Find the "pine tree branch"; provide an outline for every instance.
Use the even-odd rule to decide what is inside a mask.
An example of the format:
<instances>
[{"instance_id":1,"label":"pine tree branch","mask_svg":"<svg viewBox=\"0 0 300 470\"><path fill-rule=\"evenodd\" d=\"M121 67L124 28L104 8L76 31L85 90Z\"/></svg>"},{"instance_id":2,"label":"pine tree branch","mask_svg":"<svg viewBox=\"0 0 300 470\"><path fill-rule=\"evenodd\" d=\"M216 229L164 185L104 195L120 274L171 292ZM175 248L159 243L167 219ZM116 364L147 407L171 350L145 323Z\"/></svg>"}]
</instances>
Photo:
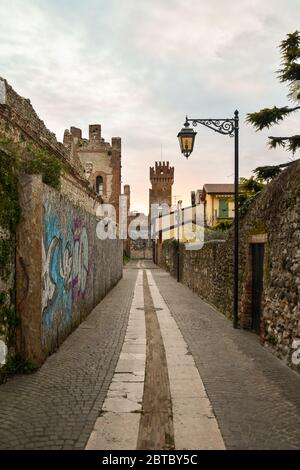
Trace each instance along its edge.
<instances>
[{"instance_id":1,"label":"pine tree branch","mask_svg":"<svg viewBox=\"0 0 300 470\"><path fill-rule=\"evenodd\" d=\"M272 148L276 148L280 146L287 149L287 150L292 152L293 154L297 151L296 150L300 148L300 135L293 135L295 136L283 137L277 137L269 136L269 147Z\"/></svg>"},{"instance_id":2,"label":"pine tree branch","mask_svg":"<svg viewBox=\"0 0 300 470\"><path fill-rule=\"evenodd\" d=\"M300 158L292 161L276 165L263 166L259 167L258 167L254 170L253 171L256 176L258 180L269 181L271 180L281 173L282 169L283 169L290 166L295 164L296 163L300 162Z\"/></svg>"},{"instance_id":3,"label":"pine tree branch","mask_svg":"<svg viewBox=\"0 0 300 470\"><path fill-rule=\"evenodd\" d=\"M287 106L279 108L275 106L272 108L265 108L257 112L252 113L248 113L246 118L246 122L252 124L256 129L256 131L271 127L272 125L277 124L282 120L289 114L298 110L300 110L300 106L298 106L291 108Z\"/></svg>"},{"instance_id":4,"label":"pine tree branch","mask_svg":"<svg viewBox=\"0 0 300 470\"><path fill-rule=\"evenodd\" d=\"M300 64L299 64L295 62L288 62L290 63L285 63L283 68L278 71L278 75L281 82L291 82L300 80Z\"/></svg>"},{"instance_id":5,"label":"pine tree branch","mask_svg":"<svg viewBox=\"0 0 300 470\"><path fill-rule=\"evenodd\" d=\"M299 140L300 139L300 135L293 135L295 136L283 137L278 137L270 136L267 138L271 139L275 139L286 140L295 139Z\"/></svg>"}]
</instances>

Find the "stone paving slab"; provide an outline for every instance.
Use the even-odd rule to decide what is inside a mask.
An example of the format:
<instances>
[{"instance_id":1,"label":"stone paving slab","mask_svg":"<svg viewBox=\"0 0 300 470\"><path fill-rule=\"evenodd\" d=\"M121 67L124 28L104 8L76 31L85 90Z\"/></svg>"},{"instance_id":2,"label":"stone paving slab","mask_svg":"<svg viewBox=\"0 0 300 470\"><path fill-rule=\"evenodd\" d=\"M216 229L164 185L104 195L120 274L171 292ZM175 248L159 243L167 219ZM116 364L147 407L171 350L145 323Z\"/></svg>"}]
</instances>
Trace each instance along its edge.
<instances>
[{"instance_id":1,"label":"stone paving slab","mask_svg":"<svg viewBox=\"0 0 300 470\"><path fill-rule=\"evenodd\" d=\"M165 348L172 404L174 433L175 449L180 450L224 450L225 448L221 433L210 402L206 394L204 386L192 356L189 352L183 337L154 280L150 270L147 270L151 294L156 309L161 332ZM180 383L180 392L178 395L178 386ZM191 391L197 391L198 393L191 393Z\"/></svg>"},{"instance_id":2,"label":"stone paving slab","mask_svg":"<svg viewBox=\"0 0 300 470\"><path fill-rule=\"evenodd\" d=\"M139 427L140 416L142 409L146 355L146 331L144 313L143 309L139 311L137 306L144 304L142 279L143 275L141 269L138 274L135 286L133 299L130 309L128 324L123 345L115 372L102 408L99 411L99 417L96 422L86 447L87 450L107 449L136 449L137 439ZM123 352L132 335L136 335L139 339L144 340L143 349L136 355L131 353ZM137 365L137 357L139 362L138 367L142 374L139 378L143 381L129 381L127 377L136 378L135 374Z\"/></svg>"},{"instance_id":3,"label":"stone paving slab","mask_svg":"<svg viewBox=\"0 0 300 470\"><path fill-rule=\"evenodd\" d=\"M12 378L5 384L0 386L0 449L84 449L103 404L110 383L115 369L124 339L137 271L124 269L124 277L93 311L81 325L69 336L56 353L49 357L39 371L31 375L19 375Z\"/></svg>"},{"instance_id":4,"label":"stone paving slab","mask_svg":"<svg viewBox=\"0 0 300 470\"><path fill-rule=\"evenodd\" d=\"M150 269L161 294L178 326L170 330L170 319L164 318L162 310L157 312L163 326L168 333L164 335L164 344L167 351L171 351L177 341L176 354L167 354L171 385L180 438L186 447L197 447L199 439L205 439L207 434L205 426L198 437L193 433L198 418L209 409L208 397L227 449L300 449L300 377L260 345L257 336L247 331L233 329L231 323L221 314L167 274L149 262L142 262L140 267ZM128 322L128 316L138 272L134 263L130 263L124 271L124 278L97 307L80 327L65 341L56 354L52 355L36 374L16 376L0 387L0 449L84 449L90 435L91 448L96 448L106 442L106 449L120 449L119 443L124 433L125 414L130 414L131 421L123 448L130 448L139 428L140 413L117 413L113 401L124 394L130 403L136 401L136 392L141 396L145 373L138 362L146 344L146 339L131 333L120 357L125 369L134 355L137 368L133 373L116 372L112 380L123 343ZM96 422L107 394L112 412L102 413L110 432L100 438ZM197 377L186 373L192 363L192 356L200 374L204 387L199 385ZM193 407L197 413L186 426L186 414ZM121 431L113 447L111 440L117 428ZM140 298L135 303L136 313L141 312ZM187 345L180 347L180 331ZM125 409L123 402L119 409Z\"/></svg>"},{"instance_id":5,"label":"stone paving slab","mask_svg":"<svg viewBox=\"0 0 300 470\"><path fill-rule=\"evenodd\" d=\"M300 377L259 344L258 336L248 331L242 330L234 330L230 321L185 286L177 282L169 274L145 261L144 266L150 269L162 295L180 329L197 366L216 416L227 449L300 449ZM184 372L180 372L184 380Z\"/></svg>"}]
</instances>

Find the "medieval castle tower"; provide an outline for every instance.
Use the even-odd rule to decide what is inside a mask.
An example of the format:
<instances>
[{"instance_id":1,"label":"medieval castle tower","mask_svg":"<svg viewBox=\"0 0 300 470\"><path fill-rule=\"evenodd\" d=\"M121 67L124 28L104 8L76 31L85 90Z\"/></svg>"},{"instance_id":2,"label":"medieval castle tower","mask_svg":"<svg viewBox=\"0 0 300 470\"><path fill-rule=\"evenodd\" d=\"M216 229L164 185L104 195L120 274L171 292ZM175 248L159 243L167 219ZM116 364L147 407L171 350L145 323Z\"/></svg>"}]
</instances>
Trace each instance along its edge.
<instances>
[{"instance_id":1,"label":"medieval castle tower","mask_svg":"<svg viewBox=\"0 0 300 470\"><path fill-rule=\"evenodd\" d=\"M174 182L174 167L170 167L168 162L155 162L155 167L150 167L150 180L152 188L149 191L149 209L151 209L151 204L160 204L158 205L167 204L171 208L172 202L172 186Z\"/></svg>"},{"instance_id":2,"label":"medieval castle tower","mask_svg":"<svg viewBox=\"0 0 300 470\"><path fill-rule=\"evenodd\" d=\"M81 129L73 127L65 131L63 142L65 146L69 147L74 161L76 160L82 164L86 178L94 189L102 199L104 203L111 204L114 206L118 221L119 207L119 198L121 194L121 138L117 137L113 137L110 143L106 142L101 133L101 124L93 124L89 126L89 139L83 139ZM124 188L124 192L128 200L128 211L130 206L130 188L127 184Z\"/></svg>"}]
</instances>

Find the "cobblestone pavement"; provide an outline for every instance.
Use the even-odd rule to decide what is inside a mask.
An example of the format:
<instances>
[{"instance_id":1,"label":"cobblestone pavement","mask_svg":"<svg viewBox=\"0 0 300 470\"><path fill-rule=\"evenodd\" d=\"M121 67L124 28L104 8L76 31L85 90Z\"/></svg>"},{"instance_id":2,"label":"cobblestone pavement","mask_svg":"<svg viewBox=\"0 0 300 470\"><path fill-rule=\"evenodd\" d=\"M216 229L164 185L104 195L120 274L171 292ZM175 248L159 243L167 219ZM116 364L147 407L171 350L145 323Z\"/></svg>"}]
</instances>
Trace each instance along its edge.
<instances>
[{"instance_id":1,"label":"cobblestone pavement","mask_svg":"<svg viewBox=\"0 0 300 470\"><path fill-rule=\"evenodd\" d=\"M184 450L225 449L224 442L198 370L177 325L161 295L150 270L139 269L124 342L117 366L105 400L86 447L90 450L120 450L129 449L164 450L177 449ZM141 267L141 262L136 264Z\"/></svg>"},{"instance_id":2,"label":"cobblestone pavement","mask_svg":"<svg viewBox=\"0 0 300 470\"><path fill-rule=\"evenodd\" d=\"M150 269L158 289L149 283L154 304L159 318L168 359L168 367L172 390L179 378L177 368L178 358L187 346L176 349L172 341L179 335L169 331L170 320L165 324L165 309L158 296L159 292L167 305L170 319L174 318L192 355L190 362L195 363L201 376L205 403L209 398L221 434L227 449L300 449L300 377L260 345L257 336L247 331L233 329L231 323L225 317L163 271L150 262L130 262L124 271L124 277L80 326L46 362L36 374L16 376L0 387L0 449L84 449L98 418L116 367L124 339L137 278L138 268ZM130 357L132 345L128 344L123 356ZM136 310L140 312L144 310L138 298ZM185 405L184 401L177 396L178 405ZM203 440L208 428L203 429ZM175 406L175 418L179 415ZM181 387L177 392L183 393ZM116 427L121 428L118 421Z\"/></svg>"},{"instance_id":3,"label":"cobblestone pavement","mask_svg":"<svg viewBox=\"0 0 300 470\"><path fill-rule=\"evenodd\" d=\"M124 338L137 270L125 270L124 277L87 318L67 339L55 354L49 357L39 371L31 375L21 375L13 377L5 384L0 386L0 449L84 449L105 398L118 358Z\"/></svg>"},{"instance_id":4,"label":"cobblestone pavement","mask_svg":"<svg viewBox=\"0 0 300 470\"><path fill-rule=\"evenodd\" d=\"M255 334L242 330L234 330L230 321L183 285L179 284L167 273L147 261L143 265L150 269L162 295L181 331L198 368L208 396L212 405L227 449L300 449L300 377L259 344L258 338Z\"/></svg>"}]
</instances>

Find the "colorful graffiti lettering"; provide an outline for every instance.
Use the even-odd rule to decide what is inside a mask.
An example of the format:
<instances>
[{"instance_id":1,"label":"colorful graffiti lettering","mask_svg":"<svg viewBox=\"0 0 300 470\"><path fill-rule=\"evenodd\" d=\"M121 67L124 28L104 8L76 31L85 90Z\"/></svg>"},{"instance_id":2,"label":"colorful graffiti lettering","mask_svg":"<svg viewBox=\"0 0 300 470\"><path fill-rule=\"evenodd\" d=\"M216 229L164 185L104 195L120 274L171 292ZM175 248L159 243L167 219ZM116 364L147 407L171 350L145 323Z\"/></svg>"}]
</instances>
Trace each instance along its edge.
<instances>
[{"instance_id":1,"label":"colorful graffiti lettering","mask_svg":"<svg viewBox=\"0 0 300 470\"><path fill-rule=\"evenodd\" d=\"M80 226L80 222L76 221L73 227L73 238L74 242L73 247L73 264L72 279L73 295L75 299L82 297L85 291L87 279L88 269L88 238L86 228Z\"/></svg>"},{"instance_id":2,"label":"colorful graffiti lettering","mask_svg":"<svg viewBox=\"0 0 300 470\"><path fill-rule=\"evenodd\" d=\"M58 219L48 207L45 214L44 227L44 237L42 249L43 268L42 275L42 304L43 324L44 336L51 332L69 327L71 320L73 303L84 297L86 291L89 268L89 246L87 229L79 219L63 221L63 230L61 227Z\"/></svg>"},{"instance_id":3,"label":"colorful graffiti lettering","mask_svg":"<svg viewBox=\"0 0 300 470\"><path fill-rule=\"evenodd\" d=\"M55 250L58 249L61 254L62 252L62 240L55 236L51 241L50 245L46 254L44 242L42 244L42 258L43 262L42 281L42 310L46 309L54 296L56 288L56 284L51 275L51 264ZM67 291L71 284L72 264L72 256L70 248L69 242L67 242L65 249L63 253L60 257L60 275L64 282L64 290Z\"/></svg>"}]
</instances>

